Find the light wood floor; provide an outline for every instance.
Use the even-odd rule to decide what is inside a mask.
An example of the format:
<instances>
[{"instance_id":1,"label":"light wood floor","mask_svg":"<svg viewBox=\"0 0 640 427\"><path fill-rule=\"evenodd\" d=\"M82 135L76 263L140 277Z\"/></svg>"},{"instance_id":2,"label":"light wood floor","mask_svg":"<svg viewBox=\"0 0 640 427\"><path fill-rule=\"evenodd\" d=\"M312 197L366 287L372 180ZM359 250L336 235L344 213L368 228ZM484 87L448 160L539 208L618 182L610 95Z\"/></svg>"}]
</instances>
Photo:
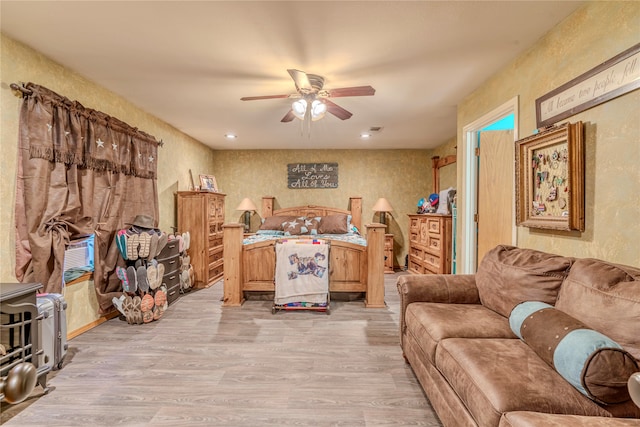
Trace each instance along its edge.
<instances>
[{"instance_id":1,"label":"light wood floor","mask_svg":"<svg viewBox=\"0 0 640 427\"><path fill-rule=\"evenodd\" d=\"M331 301L331 314L307 311L271 313L271 300L251 299L240 308L221 308L222 283L187 294L169 308L161 320L150 324L133 326L115 318L71 340L64 368L49 377L50 392L44 396L39 385L28 400L18 405L0 407L2 423L8 426L170 426L193 425L216 426L441 426L409 366L404 362L399 345L399 299L395 284L400 273L385 275L386 309L365 309L362 301Z\"/></svg>"}]
</instances>

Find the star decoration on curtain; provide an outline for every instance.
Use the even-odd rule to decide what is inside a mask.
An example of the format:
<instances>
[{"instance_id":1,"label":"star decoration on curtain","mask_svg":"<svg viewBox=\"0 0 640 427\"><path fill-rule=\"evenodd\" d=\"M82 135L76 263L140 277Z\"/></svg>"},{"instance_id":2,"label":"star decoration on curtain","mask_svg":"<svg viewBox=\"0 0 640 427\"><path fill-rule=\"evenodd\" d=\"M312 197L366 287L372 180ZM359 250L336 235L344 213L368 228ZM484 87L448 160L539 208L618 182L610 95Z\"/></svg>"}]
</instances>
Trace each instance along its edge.
<instances>
[{"instance_id":1,"label":"star decoration on curtain","mask_svg":"<svg viewBox=\"0 0 640 427\"><path fill-rule=\"evenodd\" d=\"M137 159L141 159L142 155L141 153L138 153L137 157L139 158Z\"/></svg>"},{"instance_id":2,"label":"star decoration on curtain","mask_svg":"<svg viewBox=\"0 0 640 427\"><path fill-rule=\"evenodd\" d=\"M96 141L97 146L101 148L104 148L104 141L102 141L99 137Z\"/></svg>"},{"instance_id":3,"label":"star decoration on curtain","mask_svg":"<svg viewBox=\"0 0 640 427\"><path fill-rule=\"evenodd\" d=\"M153 162L154 161L154 157L153 156L149 156L148 160L150 161L148 162Z\"/></svg>"},{"instance_id":4,"label":"star decoration on curtain","mask_svg":"<svg viewBox=\"0 0 640 427\"><path fill-rule=\"evenodd\" d=\"M48 129L46 130L50 133L52 130L52 125L47 123L47 125L46 123Z\"/></svg>"},{"instance_id":5,"label":"star decoration on curtain","mask_svg":"<svg viewBox=\"0 0 640 427\"><path fill-rule=\"evenodd\" d=\"M117 144L113 143L111 144L114 151L116 151L118 146Z\"/></svg>"}]
</instances>

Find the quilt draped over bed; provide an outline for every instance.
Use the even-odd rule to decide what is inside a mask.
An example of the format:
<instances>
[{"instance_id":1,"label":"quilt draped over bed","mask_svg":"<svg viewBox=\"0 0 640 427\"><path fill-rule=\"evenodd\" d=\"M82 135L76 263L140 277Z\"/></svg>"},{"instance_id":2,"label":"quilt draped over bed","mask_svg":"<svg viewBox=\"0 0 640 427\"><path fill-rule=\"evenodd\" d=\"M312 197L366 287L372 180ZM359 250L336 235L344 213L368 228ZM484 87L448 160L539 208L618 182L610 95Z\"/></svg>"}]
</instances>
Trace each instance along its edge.
<instances>
[{"instance_id":1,"label":"quilt draped over bed","mask_svg":"<svg viewBox=\"0 0 640 427\"><path fill-rule=\"evenodd\" d=\"M292 241L276 243L275 304L280 305L298 302L305 302L317 304L326 303L329 290L329 244L324 242L320 243L303 243Z\"/></svg>"}]
</instances>

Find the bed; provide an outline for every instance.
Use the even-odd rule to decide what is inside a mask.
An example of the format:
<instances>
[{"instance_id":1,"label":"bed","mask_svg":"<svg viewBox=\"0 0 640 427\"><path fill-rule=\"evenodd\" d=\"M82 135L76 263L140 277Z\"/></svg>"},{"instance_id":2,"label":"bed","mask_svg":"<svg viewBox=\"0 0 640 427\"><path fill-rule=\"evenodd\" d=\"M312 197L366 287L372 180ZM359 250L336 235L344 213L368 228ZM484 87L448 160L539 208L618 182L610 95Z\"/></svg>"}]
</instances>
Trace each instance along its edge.
<instances>
[{"instance_id":1,"label":"bed","mask_svg":"<svg viewBox=\"0 0 640 427\"><path fill-rule=\"evenodd\" d=\"M362 198L353 196L349 201L350 210L321 206L307 205L274 210L274 197L262 197L262 215L265 223L272 217L289 217L322 218L331 216L335 218L340 215L350 216L352 225L360 231L360 240L353 241L330 234L322 235L330 240L329 287L330 292L361 292L365 294L365 306L369 308L385 307L384 296L384 246L385 226L381 224L368 224L362 228ZM269 238L263 235L253 239L244 235L244 225L239 223L231 223L223 225L224 269L224 288L223 307L237 307L243 305L245 293L255 291L275 291L274 279L275 275L275 245L278 240L296 238L297 235L290 236L274 235ZM308 234L299 237L310 238Z\"/></svg>"}]
</instances>

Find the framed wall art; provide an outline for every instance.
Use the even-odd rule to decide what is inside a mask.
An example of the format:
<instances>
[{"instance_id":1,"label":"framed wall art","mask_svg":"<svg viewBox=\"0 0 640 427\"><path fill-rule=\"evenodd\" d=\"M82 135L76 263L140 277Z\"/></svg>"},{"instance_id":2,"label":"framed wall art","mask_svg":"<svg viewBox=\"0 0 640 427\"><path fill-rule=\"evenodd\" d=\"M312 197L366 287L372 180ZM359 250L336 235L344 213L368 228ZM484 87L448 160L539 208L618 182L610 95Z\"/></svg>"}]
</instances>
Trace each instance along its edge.
<instances>
[{"instance_id":1,"label":"framed wall art","mask_svg":"<svg viewBox=\"0 0 640 427\"><path fill-rule=\"evenodd\" d=\"M550 128L516 142L516 225L534 228L561 230L577 230L584 231L585 226L584 209L584 146L582 122L567 123Z\"/></svg>"},{"instance_id":2,"label":"framed wall art","mask_svg":"<svg viewBox=\"0 0 640 427\"><path fill-rule=\"evenodd\" d=\"M216 180L214 176L212 175L202 175L202 174L198 177L200 177L200 190L203 191L214 192L218 192L218 188Z\"/></svg>"}]
</instances>

